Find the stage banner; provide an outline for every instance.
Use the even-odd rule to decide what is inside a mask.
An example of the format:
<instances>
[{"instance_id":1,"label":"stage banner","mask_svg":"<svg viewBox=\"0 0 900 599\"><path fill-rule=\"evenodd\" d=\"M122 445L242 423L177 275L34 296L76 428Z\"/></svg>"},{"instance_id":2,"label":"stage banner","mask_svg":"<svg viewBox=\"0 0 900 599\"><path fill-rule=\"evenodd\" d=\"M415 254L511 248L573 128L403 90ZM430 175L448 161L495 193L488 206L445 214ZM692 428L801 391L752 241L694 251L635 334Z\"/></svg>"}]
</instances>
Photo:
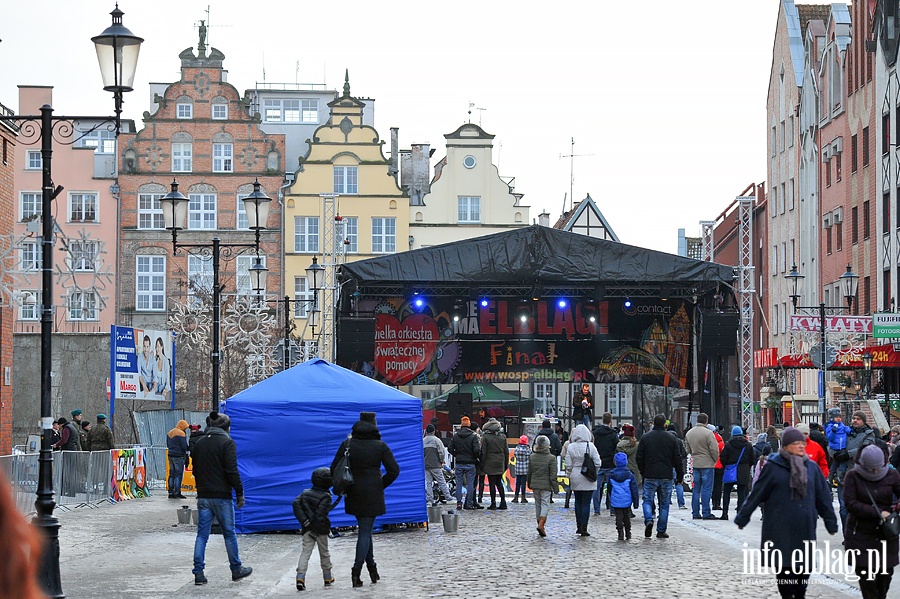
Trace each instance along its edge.
<instances>
[{"instance_id":1,"label":"stage banner","mask_svg":"<svg viewBox=\"0 0 900 599\"><path fill-rule=\"evenodd\" d=\"M174 402L175 348L174 334L170 331L160 331L111 325L111 341L110 378L112 382L111 399L152 400Z\"/></svg>"},{"instance_id":2,"label":"stage banner","mask_svg":"<svg viewBox=\"0 0 900 599\"><path fill-rule=\"evenodd\" d=\"M133 449L116 449L110 450L112 462L111 499L116 502L150 496L147 486L146 474L145 453L143 448L135 448Z\"/></svg>"}]
</instances>

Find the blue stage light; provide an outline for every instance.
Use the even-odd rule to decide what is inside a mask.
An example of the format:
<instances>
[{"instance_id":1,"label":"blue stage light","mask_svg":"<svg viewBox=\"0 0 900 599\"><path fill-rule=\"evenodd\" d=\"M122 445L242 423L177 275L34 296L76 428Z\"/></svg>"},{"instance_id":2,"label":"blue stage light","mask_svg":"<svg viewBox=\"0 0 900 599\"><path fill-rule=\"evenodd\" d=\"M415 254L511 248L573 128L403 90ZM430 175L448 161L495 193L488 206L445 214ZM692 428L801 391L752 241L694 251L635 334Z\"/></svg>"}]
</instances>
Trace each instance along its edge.
<instances>
[{"instance_id":1,"label":"blue stage light","mask_svg":"<svg viewBox=\"0 0 900 599\"><path fill-rule=\"evenodd\" d=\"M630 299L626 299L624 303L624 307L626 308L630 308L632 307L632 303Z\"/></svg>"},{"instance_id":2,"label":"blue stage light","mask_svg":"<svg viewBox=\"0 0 900 599\"><path fill-rule=\"evenodd\" d=\"M489 306L489 302L488 298L484 297L485 298L481 298L480 303L479 301L481 307L485 307L485 308Z\"/></svg>"},{"instance_id":3,"label":"blue stage light","mask_svg":"<svg viewBox=\"0 0 900 599\"><path fill-rule=\"evenodd\" d=\"M564 298L560 298L557 303L558 307L562 309L566 308L568 304L566 299Z\"/></svg>"}]
</instances>

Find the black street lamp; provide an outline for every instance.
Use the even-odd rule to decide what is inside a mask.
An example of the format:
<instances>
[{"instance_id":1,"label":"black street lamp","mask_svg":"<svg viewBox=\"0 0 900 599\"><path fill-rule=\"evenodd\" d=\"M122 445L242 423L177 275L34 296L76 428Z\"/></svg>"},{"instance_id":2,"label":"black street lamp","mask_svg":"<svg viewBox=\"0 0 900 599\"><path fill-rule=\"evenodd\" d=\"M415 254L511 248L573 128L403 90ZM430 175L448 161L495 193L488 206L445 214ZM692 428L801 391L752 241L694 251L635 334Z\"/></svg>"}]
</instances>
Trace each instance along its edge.
<instances>
[{"instance_id":1,"label":"black street lamp","mask_svg":"<svg viewBox=\"0 0 900 599\"><path fill-rule=\"evenodd\" d=\"M0 122L8 122L20 130L24 144L41 143L42 170L41 237L42 259L41 287L42 293L41 319L40 400L42 438L39 459L36 512L33 522L43 533L46 539L38 575L44 591L51 598L63 598L59 566L59 521L53 514L55 507L53 484L53 461L51 445L52 419L51 390L53 311L53 261L54 215L53 201L64 189L54 184L52 174L52 160L54 133L58 134L57 142L70 146L88 133L102 126L115 127L116 137L120 132L122 99L123 93L132 90L142 38L136 36L122 24L123 13L117 6L111 13L113 23L99 35L93 38L105 90L113 92L115 103L115 116L54 116L51 105L41 106L40 115L0 115ZM95 123L89 131L79 131L80 135L72 135L76 130L75 124L81 120Z\"/></svg>"},{"instance_id":2,"label":"black street lamp","mask_svg":"<svg viewBox=\"0 0 900 599\"><path fill-rule=\"evenodd\" d=\"M320 311L318 305L318 295L324 281L325 267L319 264L316 256L313 256L311 265L306 268L307 280L312 292L311 308L309 313L308 322L312 329L312 337L314 341L316 340L315 329L318 324ZM317 341L316 346L316 355L319 356L320 345Z\"/></svg>"},{"instance_id":3,"label":"black street lamp","mask_svg":"<svg viewBox=\"0 0 900 599\"><path fill-rule=\"evenodd\" d=\"M267 270L260 256L260 231L266 228L271 199L262 192L258 179L253 183L254 191L243 200L247 215L249 228L255 231L255 243L221 243L219 236L213 237L210 244L200 243L177 243L177 231L186 229L187 223L189 199L178 191L178 182L173 179L170 192L160 199L165 227L172 232L173 255L177 255L178 248L187 249L192 254L211 257L213 278L212 291L213 315L212 348L210 355L212 366L212 411L218 411L220 391L219 387L221 322L221 286L219 282L220 257L224 250L225 257L238 255L249 249L253 249L256 254L253 265L249 269L251 287L258 296L264 294L265 290Z\"/></svg>"},{"instance_id":4,"label":"black street lamp","mask_svg":"<svg viewBox=\"0 0 900 599\"><path fill-rule=\"evenodd\" d=\"M790 295L794 309L818 310L819 316L820 350L821 348L818 387L819 406L822 416L822 422L827 422L825 399L825 379L827 367L826 320L826 310L843 310L844 306L828 306L823 302L816 306L798 306L802 281L805 276L799 273L795 263L786 277L793 282L793 293ZM856 296L859 276L852 272L850 265L848 263L846 270L839 278L840 284L847 304L846 309L851 313L853 301Z\"/></svg>"},{"instance_id":5,"label":"black street lamp","mask_svg":"<svg viewBox=\"0 0 900 599\"><path fill-rule=\"evenodd\" d=\"M871 391L872 385L871 381L872 375L872 371L873 355L867 350L861 358L866 379L866 400L871 400ZM884 411L887 422L890 428L889 405L886 394Z\"/></svg>"}]
</instances>

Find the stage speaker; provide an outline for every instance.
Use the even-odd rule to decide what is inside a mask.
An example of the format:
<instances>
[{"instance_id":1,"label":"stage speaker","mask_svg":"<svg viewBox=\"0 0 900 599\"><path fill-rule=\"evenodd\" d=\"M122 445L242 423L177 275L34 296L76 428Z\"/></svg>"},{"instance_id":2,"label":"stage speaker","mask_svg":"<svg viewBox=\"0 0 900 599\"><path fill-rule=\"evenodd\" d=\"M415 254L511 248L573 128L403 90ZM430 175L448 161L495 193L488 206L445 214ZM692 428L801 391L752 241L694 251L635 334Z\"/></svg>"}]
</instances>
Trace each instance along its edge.
<instances>
[{"instance_id":1,"label":"stage speaker","mask_svg":"<svg viewBox=\"0 0 900 599\"><path fill-rule=\"evenodd\" d=\"M705 355L737 355L737 338L739 327L739 314L735 312L704 312L703 317L700 338L700 352Z\"/></svg>"},{"instance_id":2,"label":"stage speaker","mask_svg":"<svg viewBox=\"0 0 900 599\"><path fill-rule=\"evenodd\" d=\"M451 425L459 424L462 415L466 414L472 417L472 393L452 393L448 395L448 406L449 418Z\"/></svg>"},{"instance_id":3,"label":"stage speaker","mask_svg":"<svg viewBox=\"0 0 900 599\"><path fill-rule=\"evenodd\" d=\"M337 361L339 365L350 368L354 366L358 367L364 362L372 363L374 360L375 318L364 318L342 317L340 321L340 330L337 351Z\"/></svg>"}]
</instances>

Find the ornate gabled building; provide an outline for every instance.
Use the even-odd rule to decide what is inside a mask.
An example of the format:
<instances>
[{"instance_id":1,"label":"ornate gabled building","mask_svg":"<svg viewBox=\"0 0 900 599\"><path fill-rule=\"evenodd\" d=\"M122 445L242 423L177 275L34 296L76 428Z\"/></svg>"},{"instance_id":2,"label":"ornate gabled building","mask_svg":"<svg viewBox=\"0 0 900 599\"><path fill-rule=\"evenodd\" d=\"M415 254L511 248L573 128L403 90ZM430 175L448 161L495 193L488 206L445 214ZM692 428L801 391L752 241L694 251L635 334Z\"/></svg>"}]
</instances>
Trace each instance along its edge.
<instances>
[{"instance_id":1,"label":"ornate gabled building","mask_svg":"<svg viewBox=\"0 0 900 599\"><path fill-rule=\"evenodd\" d=\"M575 204L573 208L563 214L553 226L553 228L586 235L594 238L620 242L619 238L614 232L608 222L599 209L592 197L588 194L585 199Z\"/></svg>"}]
</instances>

